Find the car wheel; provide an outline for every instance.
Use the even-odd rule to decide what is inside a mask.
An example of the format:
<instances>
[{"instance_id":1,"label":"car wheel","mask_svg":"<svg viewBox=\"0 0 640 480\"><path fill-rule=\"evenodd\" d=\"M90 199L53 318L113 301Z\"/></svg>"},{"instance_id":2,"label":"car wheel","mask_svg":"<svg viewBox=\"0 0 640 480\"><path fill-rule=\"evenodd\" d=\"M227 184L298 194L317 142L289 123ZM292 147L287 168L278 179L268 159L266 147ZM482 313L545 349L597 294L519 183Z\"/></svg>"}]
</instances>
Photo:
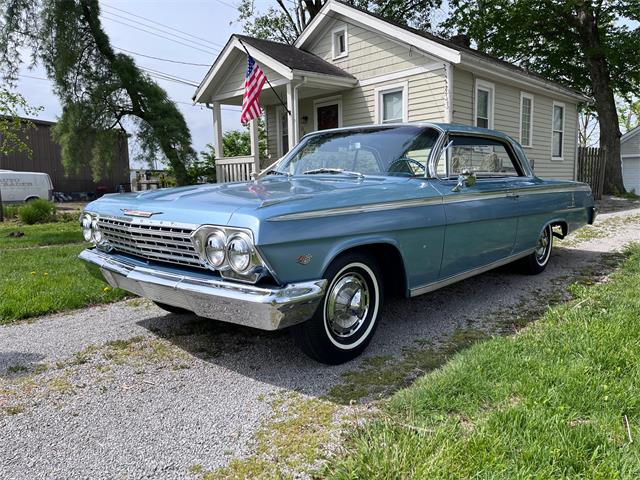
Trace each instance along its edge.
<instances>
[{"instance_id":1,"label":"car wheel","mask_svg":"<svg viewBox=\"0 0 640 480\"><path fill-rule=\"evenodd\" d=\"M548 264L551 254L553 243L553 233L551 225L547 225L542 232L539 238L535 249L533 253L523 259L523 263L526 273L533 275L543 272Z\"/></svg>"},{"instance_id":2,"label":"car wheel","mask_svg":"<svg viewBox=\"0 0 640 480\"><path fill-rule=\"evenodd\" d=\"M328 282L327 290L319 307L311 319L293 327L294 338L301 349L310 357L325 364L340 364L353 359L362 353L369 343L379 322L383 296L383 288L379 266L369 255L353 253L341 256L330 265L324 276Z\"/></svg>"},{"instance_id":3,"label":"car wheel","mask_svg":"<svg viewBox=\"0 0 640 480\"><path fill-rule=\"evenodd\" d=\"M193 312L183 308L154 301L153 303L160 308L168 312L176 314L180 314L193 313Z\"/></svg>"}]
</instances>

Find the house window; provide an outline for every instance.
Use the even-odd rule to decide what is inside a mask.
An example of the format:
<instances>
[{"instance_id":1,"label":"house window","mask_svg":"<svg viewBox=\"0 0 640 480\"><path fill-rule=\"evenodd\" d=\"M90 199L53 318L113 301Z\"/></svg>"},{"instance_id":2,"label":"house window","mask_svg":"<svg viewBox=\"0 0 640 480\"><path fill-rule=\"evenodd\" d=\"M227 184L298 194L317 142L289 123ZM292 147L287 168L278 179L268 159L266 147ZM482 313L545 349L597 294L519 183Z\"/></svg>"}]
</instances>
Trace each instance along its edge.
<instances>
[{"instance_id":1,"label":"house window","mask_svg":"<svg viewBox=\"0 0 640 480\"><path fill-rule=\"evenodd\" d=\"M521 93L520 114L520 142L522 146L528 147L532 147L533 125L533 96L523 92Z\"/></svg>"},{"instance_id":2,"label":"house window","mask_svg":"<svg viewBox=\"0 0 640 480\"><path fill-rule=\"evenodd\" d=\"M564 126L565 108L564 104L554 102L553 106L552 127L552 158L557 159L562 159L564 151L563 145L564 143Z\"/></svg>"},{"instance_id":3,"label":"house window","mask_svg":"<svg viewBox=\"0 0 640 480\"><path fill-rule=\"evenodd\" d=\"M385 87L376 90L376 99L377 105L376 107L377 123L395 123L407 121L407 83L402 83L404 84Z\"/></svg>"},{"instance_id":4,"label":"house window","mask_svg":"<svg viewBox=\"0 0 640 480\"><path fill-rule=\"evenodd\" d=\"M494 88L493 84L481 81L476 81L476 88L475 119L475 125L484 128L493 128Z\"/></svg>"},{"instance_id":5,"label":"house window","mask_svg":"<svg viewBox=\"0 0 640 480\"><path fill-rule=\"evenodd\" d=\"M332 45L333 59L336 59L344 57L348 55L347 30L345 26L332 30Z\"/></svg>"}]
</instances>

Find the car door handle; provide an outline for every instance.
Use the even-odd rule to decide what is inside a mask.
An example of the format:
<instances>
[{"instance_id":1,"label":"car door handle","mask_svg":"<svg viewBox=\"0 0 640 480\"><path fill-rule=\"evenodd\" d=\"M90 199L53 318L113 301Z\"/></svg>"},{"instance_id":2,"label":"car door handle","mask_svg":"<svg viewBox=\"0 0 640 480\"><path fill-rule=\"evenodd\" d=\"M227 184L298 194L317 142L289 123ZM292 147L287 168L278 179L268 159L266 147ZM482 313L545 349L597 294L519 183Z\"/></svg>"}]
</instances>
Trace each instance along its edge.
<instances>
[{"instance_id":1,"label":"car door handle","mask_svg":"<svg viewBox=\"0 0 640 480\"><path fill-rule=\"evenodd\" d=\"M508 192L506 195L507 198L513 199L515 200L519 198L519 194L518 194L514 192Z\"/></svg>"}]
</instances>

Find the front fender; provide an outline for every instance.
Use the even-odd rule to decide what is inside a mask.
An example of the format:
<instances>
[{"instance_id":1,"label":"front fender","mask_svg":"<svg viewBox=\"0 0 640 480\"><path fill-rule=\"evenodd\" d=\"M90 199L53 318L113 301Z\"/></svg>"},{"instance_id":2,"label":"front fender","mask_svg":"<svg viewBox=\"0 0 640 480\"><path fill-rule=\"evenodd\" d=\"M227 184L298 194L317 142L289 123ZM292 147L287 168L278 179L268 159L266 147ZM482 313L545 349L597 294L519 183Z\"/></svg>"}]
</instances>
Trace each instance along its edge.
<instances>
[{"instance_id":1,"label":"front fender","mask_svg":"<svg viewBox=\"0 0 640 480\"><path fill-rule=\"evenodd\" d=\"M405 258L397 240L391 237L381 236L368 236L346 239L335 244L328 252L322 264L322 273L324 274L331 263L341 254L348 250L356 248L382 244L393 246L399 253L404 265L405 262Z\"/></svg>"}]
</instances>

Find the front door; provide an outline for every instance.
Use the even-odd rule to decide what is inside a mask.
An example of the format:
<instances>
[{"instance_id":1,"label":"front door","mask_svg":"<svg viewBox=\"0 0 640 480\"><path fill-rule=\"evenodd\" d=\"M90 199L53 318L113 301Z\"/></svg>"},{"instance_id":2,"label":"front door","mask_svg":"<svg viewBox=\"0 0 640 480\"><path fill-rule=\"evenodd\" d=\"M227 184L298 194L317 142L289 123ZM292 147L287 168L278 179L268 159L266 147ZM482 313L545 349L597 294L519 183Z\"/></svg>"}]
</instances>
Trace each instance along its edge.
<instances>
[{"instance_id":1,"label":"front door","mask_svg":"<svg viewBox=\"0 0 640 480\"><path fill-rule=\"evenodd\" d=\"M327 103L325 104L320 104L316 105L316 120L317 130L321 130L334 128L338 128L340 125L340 107L338 103Z\"/></svg>"},{"instance_id":2,"label":"front door","mask_svg":"<svg viewBox=\"0 0 640 480\"><path fill-rule=\"evenodd\" d=\"M512 158L513 154L507 146L500 141L477 137L461 137L452 137L452 142L447 155L448 165L447 172L436 185L443 195L446 219L445 239L440 278L443 279L502 260L512 255L516 239L519 213L518 197L514 192L514 183L520 174L518 163ZM476 184L457 188L458 177L464 170L476 173Z\"/></svg>"}]
</instances>

